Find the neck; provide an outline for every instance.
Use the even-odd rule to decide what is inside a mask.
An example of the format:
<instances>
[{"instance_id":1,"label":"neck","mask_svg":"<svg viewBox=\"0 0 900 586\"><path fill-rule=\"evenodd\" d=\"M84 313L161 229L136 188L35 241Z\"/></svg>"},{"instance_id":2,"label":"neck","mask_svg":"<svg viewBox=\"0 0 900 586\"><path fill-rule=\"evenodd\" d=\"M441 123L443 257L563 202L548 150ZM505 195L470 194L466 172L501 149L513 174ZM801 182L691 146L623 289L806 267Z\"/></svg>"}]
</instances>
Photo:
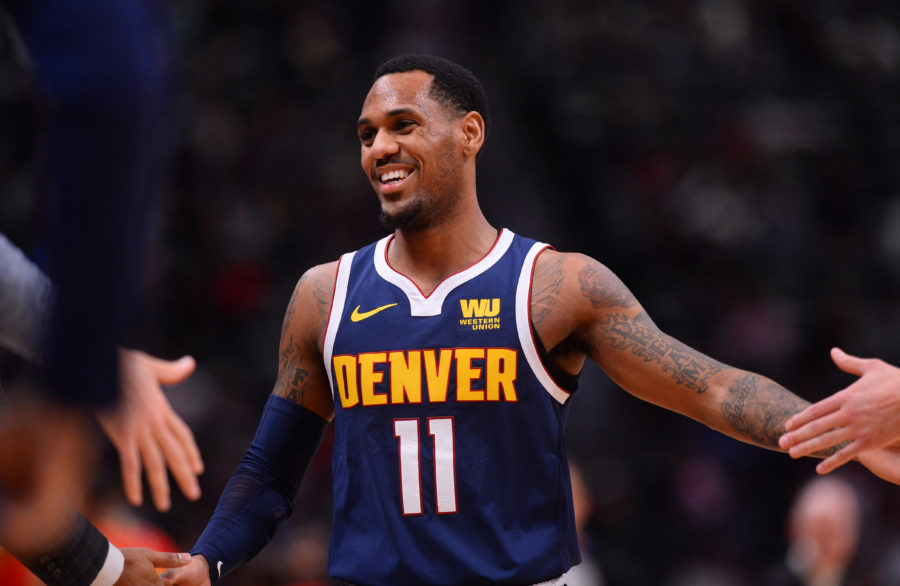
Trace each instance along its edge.
<instances>
[{"instance_id":1,"label":"neck","mask_svg":"<svg viewBox=\"0 0 900 586\"><path fill-rule=\"evenodd\" d=\"M462 214L439 225L413 231L397 229L388 249L388 260L393 268L411 279L425 294L429 294L438 284L449 276L474 264L488 253L497 239L498 230L490 225L479 209L474 213Z\"/></svg>"}]
</instances>

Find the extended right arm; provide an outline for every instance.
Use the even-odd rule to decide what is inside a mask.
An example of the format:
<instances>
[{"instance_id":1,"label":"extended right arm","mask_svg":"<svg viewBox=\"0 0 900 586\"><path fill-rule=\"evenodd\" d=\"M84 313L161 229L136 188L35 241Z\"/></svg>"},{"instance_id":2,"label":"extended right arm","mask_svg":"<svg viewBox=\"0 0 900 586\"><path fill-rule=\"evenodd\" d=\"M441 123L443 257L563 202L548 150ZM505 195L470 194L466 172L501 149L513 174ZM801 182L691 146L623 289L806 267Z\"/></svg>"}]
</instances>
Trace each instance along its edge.
<instances>
[{"instance_id":1,"label":"extended right arm","mask_svg":"<svg viewBox=\"0 0 900 586\"><path fill-rule=\"evenodd\" d=\"M294 500L307 467L317 449L329 420L333 417L333 405L320 347L331 301L336 263L312 268L299 281L286 311L281 336L278 376L265 408L254 440L223 492L212 518L191 552L195 556L189 566L168 571L163 577L167 584L204 584L214 582L231 570L255 556L271 539L292 512Z\"/></svg>"}]
</instances>

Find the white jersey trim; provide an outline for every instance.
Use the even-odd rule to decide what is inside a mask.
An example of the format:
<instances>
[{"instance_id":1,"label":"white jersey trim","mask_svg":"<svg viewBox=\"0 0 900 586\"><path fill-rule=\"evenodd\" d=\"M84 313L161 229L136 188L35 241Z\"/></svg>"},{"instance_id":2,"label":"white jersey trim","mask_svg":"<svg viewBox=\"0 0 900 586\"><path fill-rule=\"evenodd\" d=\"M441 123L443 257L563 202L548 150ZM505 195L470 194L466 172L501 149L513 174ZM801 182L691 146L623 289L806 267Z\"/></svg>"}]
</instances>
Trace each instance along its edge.
<instances>
[{"instance_id":1,"label":"white jersey trim","mask_svg":"<svg viewBox=\"0 0 900 586\"><path fill-rule=\"evenodd\" d=\"M332 398L334 401L334 384L331 367L333 347L345 305L352 262L355 252L349 252L340 257L336 278L332 303L323 343L323 356L332 394Z\"/></svg>"},{"instance_id":2,"label":"white jersey trim","mask_svg":"<svg viewBox=\"0 0 900 586\"><path fill-rule=\"evenodd\" d=\"M563 405L570 395L554 381L541 360L530 328L530 311L532 276L537 255L549 246L548 244L537 242L529 250L523 263L516 290L516 323L520 344L529 366L545 390L558 402Z\"/></svg>"},{"instance_id":3,"label":"white jersey trim","mask_svg":"<svg viewBox=\"0 0 900 586\"><path fill-rule=\"evenodd\" d=\"M505 253L512 243L514 234L507 229L502 229L492 249L480 260L471 266L446 278L428 296L424 295L417 285L406 276L392 268L387 261L386 252L388 243L393 235L387 236L377 242L374 254L374 262L377 273L385 280L400 288L408 298L410 305L410 316L432 316L441 315L442 305L447 296L458 286L480 275L492 267Z\"/></svg>"}]
</instances>

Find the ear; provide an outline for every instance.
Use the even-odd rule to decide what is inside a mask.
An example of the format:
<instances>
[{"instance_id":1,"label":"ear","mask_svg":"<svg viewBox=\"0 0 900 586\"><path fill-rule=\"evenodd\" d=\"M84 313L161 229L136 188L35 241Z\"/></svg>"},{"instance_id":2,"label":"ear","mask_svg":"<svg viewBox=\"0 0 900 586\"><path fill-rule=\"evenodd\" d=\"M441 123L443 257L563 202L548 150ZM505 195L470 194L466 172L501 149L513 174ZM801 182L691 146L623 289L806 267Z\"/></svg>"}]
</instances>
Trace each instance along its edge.
<instances>
[{"instance_id":1,"label":"ear","mask_svg":"<svg viewBox=\"0 0 900 586\"><path fill-rule=\"evenodd\" d=\"M483 145L485 137L485 127L483 118L477 111L470 111L463 117L462 124L462 129L464 136L463 149L466 156L473 157L478 154Z\"/></svg>"}]
</instances>

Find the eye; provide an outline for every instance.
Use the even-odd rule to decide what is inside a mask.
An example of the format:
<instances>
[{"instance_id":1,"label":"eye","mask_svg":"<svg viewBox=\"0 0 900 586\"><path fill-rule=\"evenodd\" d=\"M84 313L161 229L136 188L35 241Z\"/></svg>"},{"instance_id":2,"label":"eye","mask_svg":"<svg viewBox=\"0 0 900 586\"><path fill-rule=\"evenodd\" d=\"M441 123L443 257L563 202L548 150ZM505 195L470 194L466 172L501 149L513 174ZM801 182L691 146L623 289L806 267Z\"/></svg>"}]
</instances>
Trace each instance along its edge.
<instances>
[{"instance_id":1,"label":"eye","mask_svg":"<svg viewBox=\"0 0 900 586\"><path fill-rule=\"evenodd\" d=\"M408 119L399 119L395 125L396 129L400 131L409 130L418 123L414 120Z\"/></svg>"},{"instance_id":2,"label":"eye","mask_svg":"<svg viewBox=\"0 0 900 586\"><path fill-rule=\"evenodd\" d=\"M366 145L370 145L374 141L375 135L375 131L371 129L361 129L358 133L359 139L362 144Z\"/></svg>"}]
</instances>

